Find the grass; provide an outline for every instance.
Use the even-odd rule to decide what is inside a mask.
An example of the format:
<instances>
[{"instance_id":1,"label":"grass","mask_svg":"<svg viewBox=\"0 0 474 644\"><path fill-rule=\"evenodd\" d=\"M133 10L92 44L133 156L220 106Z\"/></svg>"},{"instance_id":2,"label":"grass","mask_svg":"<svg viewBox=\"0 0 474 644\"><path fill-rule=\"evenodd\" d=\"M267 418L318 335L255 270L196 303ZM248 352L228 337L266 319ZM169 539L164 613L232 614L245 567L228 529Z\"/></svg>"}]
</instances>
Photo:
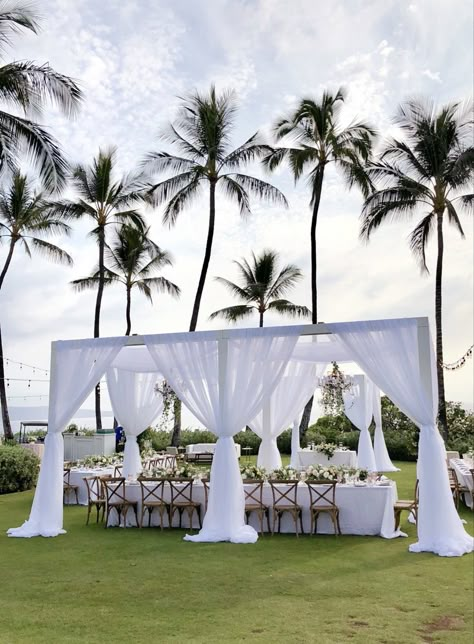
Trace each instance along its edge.
<instances>
[{"instance_id":1,"label":"grass","mask_svg":"<svg viewBox=\"0 0 474 644\"><path fill-rule=\"evenodd\" d=\"M473 621L473 557L443 558L428 554L409 554L407 545L415 540L415 529L405 521L402 527L410 538L390 540L370 537L333 536L295 537L290 535L264 536L255 545L215 544L195 544L182 541L183 531L105 529L97 525L85 526L85 507L65 507L65 527L69 534L53 539L8 539L4 530L20 524L29 513L32 492L0 496L0 577L3 589L0 616L0 644L9 644L147 642L206 643L249 642L340 644L345 642L391 644L427 642L472 643ZM413 463L401 463L402 471L395 474L400 497L411 498L416 470ZM463 509L462 513L472 534L472 513Z\"/></svg>"}]
</instances>

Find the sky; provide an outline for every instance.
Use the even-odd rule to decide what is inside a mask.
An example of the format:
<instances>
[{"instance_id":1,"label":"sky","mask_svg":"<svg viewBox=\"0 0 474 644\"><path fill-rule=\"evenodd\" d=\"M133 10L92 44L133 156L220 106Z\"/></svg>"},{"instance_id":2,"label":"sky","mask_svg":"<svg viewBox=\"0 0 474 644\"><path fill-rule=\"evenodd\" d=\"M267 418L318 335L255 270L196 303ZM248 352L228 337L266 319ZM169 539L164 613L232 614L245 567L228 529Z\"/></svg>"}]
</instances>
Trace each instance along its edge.
<instances>
[{"instance_id":1,"label":"sky","mask_svg":"<svg viewBox=\"0 0 474 644\"><path fill-rule=\"evenodd\" d=\"M49 64L80 82L85 102L75 121L68 120L53 108L46 110L41 121L49 126L72 162L90 163L100 146L117 145L119 172L132 171L147 152L170 148L159 139L160 129L176 115L180 96L196 89L205 90L214 82L219 90L235 89L239 106L232 144L235 148L257 130L268 136L277 117L288 112L299 98L345 87L348 94L342 117L348 121L357 116L374 124L381 138L397 133L392 119L398 105L408 97L427 96L440 103L472 97L473 67L472 0L335 0L326 3L309 0L113 0L41 0L42 32L17 36L4 61L27 59ZM406 240L417 219L384 226L367 244L359 241L361 194L347 191L338 172L330 168L326 177L318 221L319 319L325 322L428 315L434 329L434 284L435 250L432 243L427 257L432 274L422 277ZM68 282L88 274L97 262L97 248L88 236L89 222L77 224L71 237L55 240L75 258L73 268L58 267L37 256L30 260L17 249L0 300L5 355L11 359L48 369L51 340L92 337L95 293L76 294ZM235 303L214 277L238 278L232 262L269 247L279 251L282 263L295 263L305 276L288 298L297 303L310 306L310 215L308 190L304 180L295 185L285 166L270 177L257 167L248 169L281 189L289 200L289 209L252 202L252 216L243 222L236 207L219 197L213 251L197 329L221 328L226 323L207 320L212 311ZM166 295L155 296L154 305L135 293L132 305L132 333L187 331L204 251L207 229L207 201L205 197L182 214L172 230L162 226L160 209L145 211L153 240L173 255L174 265L162 273L182 288L179 302ZM444 277L444 330L446 363L457 360L473 342L473 218L464 217L465 240L454 230L446 230ZM125 328L125 294L118 286L105 292L100 335L123 335ZM461 370L446 373L447 397L473 407L472 360ZM30 396L47 394L48 382L9 383L12 405L46 404ZM39 378L37 372L9 363L6 376ZM292 323L289 319L267 316L265 325ZM6 247L0 247L0 264L6 256ZM257 316L245 324L258 324Z\"/></svg>"}]
</instances>

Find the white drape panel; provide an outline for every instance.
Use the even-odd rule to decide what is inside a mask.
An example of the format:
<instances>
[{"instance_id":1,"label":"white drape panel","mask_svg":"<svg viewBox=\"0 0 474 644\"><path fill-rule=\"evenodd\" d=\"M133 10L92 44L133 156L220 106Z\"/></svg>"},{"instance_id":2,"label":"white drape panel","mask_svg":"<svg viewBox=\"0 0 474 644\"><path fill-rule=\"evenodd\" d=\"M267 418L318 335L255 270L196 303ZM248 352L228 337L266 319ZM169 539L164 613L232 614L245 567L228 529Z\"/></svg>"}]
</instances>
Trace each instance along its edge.
<instances>
[{"instance_id":1,"label":"white drape panel","mask_svg":"<svg viewBox=\"0 0 474 644\"><path fill-rule=\"evenodd\" d=\"M369 430L373 414L373 383L362 374L353 375L353 385L351 389L343 392L343 397L345 414L349 419L360 431L357 455L357 464L359 468L364 468L370 471L376 471L376 464L373 446Z\"/></svg>"},{"instance_id":2,"label":"white drape panel","mask_svg":"<svg viewBox=\"0 0 474 644\"><path fill-rule=\"evenodd\" d=\"M143 373L114 368L109 368L106 375L109 395L114 415L124 429L126 436L122 474L126 478L130 476L135 478L142 470L139 448L137 442L137 436L143 432L161 413L163 409L163 396L155 389L160 375L156 373L156 364L154 373Z\"/></svg>"},{"instance_id":3,"label":"white drape panel","mask_svg":"<svg viewBox=\"0 0 474 644\"><path fill-rule=\"evenodd\" d=\"M282 461L277 445L277 438L290 424L295 417L302 409L316 389L319 378L326 369L327 364L313 364L305 362L290 360L285 370L285 374L275 388L270 398L265 401L263 408L248 424L252 429L262 440L258 454L257 465L270 471L281 467Z\"/></svg>"},{"instance_id":4,"label":"white drape panel","mask_svg":"<svg viewBox=\"0 0 474 644\"><path fill-rule=\"evenodd\" d=\"M420 429L418 468L419 487L418 542L410 546L411 552L430 551L443 556L458 556L473 550L474 540L466 532L455 508L450 488L445 460L445 447L436 426L437 404L435 359L427 328L418 329L417 319L328 324L329 328L348 348L361 368ZM420 353L427 368L431 367L431 383L425 379L428 370L420 371Z\"/></svg>"},{"instance_id":5,"label":"white drape panel","mask_svg":"<svg viewBox=\"0 0 474 644\"><path fill-rule=\"evenodd\" d=\"M379 388L373 385L373 414L375 426L374 439L374 450L376 466L376 470L379 472L384 472L399 471L399 468L395 467L391 461L385 442L382 424L381 401L381 396Z\"/></svg>"},{"instance_id":6,"label":"white drape panel","mask_svg":"<svg viewBox=\"0 0 474 644\"><path fill-rule=\"evenodd\" d=\"M85 341L73 341L55 342L52 351L52 361L49 399L48 430L45 442L45 448L37 485L29 519L21 527L8 530L8 535L16 537L53 536L63 533L63 480L64 446L62 433L67 423L85 400L125 342L124 338L108 338Z\"/></svg>"},{"instance_id":7,"label":"white drape panel","mask_svg":"<svg viewBox=\"0 0 474 644\"><path fill-rule=\"evenodd\" d=\"M290 327L285 337L274 337L274 330L267 329L245 330L233 335L232 339L206 340L206 334L199 333L199 340L193 338L193 334L166 335L166 343L151 336L145 336L144 340L157 366L182 401L199 420L218 436L212 465L208 506L202 529L197 535L186 536L186 540L211 542L226 541L248 543L257 541L257 532L244 522L244 494L234 442L232 436L242 429L256 414L262 406L264 398L270 395L283 374L297 339L297 330Z\"/></svg>"}]
</instances>

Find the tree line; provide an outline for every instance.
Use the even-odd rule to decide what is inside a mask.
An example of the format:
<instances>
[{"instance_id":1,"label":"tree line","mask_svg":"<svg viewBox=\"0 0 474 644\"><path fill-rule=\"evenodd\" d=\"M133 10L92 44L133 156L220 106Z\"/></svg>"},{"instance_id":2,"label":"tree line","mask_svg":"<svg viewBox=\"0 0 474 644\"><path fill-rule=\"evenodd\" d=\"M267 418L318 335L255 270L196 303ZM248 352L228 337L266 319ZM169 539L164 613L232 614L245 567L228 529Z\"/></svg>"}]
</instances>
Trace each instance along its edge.
<instances>
[{"instance_id":1,"label":"tree line","mask_svg":"<svg viewBox=\"0 0 474 644\"><path fill-rule=\"evenodd\" d=\"M36 251L53 260L71 265L72 257L48 239L57 234L70 234L73 222L86 219L93 225L90 233L98 245L97 264L88 276L72 281L75 289L95 288L94 337L100 336L100 318L104 288L120 282L126 291L126 335L131 333L131 294L135 288L152 301L153 294L163 292L179 297L180 287L157 272L173 263L170 254L151 239L141 205L162 208L162 225L175 226L180 214L199 198L208 200L207 240L188 331L196 331L213 245L216 216L221 197L237 205L242 218L251 215L251 199L288 207L284 194L273 184L245 172L248 165L258 161L269 174L286 163L296 183L304 179L309 201L309 248L311 264L311 307L293 303L284 297L302 276L298 267L288 264L278 271L279 257L275 250L264 248L261 253L236 262L241 279L239 285L222 277L217 278L240 302L211 314L232 323L257 311L260 327L267 310L318 321L318 261L317 226L327 165L336 166L346 187L360 189L363 199L360 236L367 241L379 226L391 220L420 217L410 235L410 246L425 273L428 269L425 250L431 236L436 233L437 251L435 294L436 348L440 427L445 439L448 433L444 387L442 317L443 225L452 224L464 236L460 216L464 210L472 212L474 167L473 124L471 103L454 102L437 107L432 101L406 100L394 116L400 136L384 140L371 124L357 119L344 127L340 113L346 97L344 89L301 99L295 108L275 122L271 142L257 131L236 148L231 142L238 109L234 91L218 92L213 85L207 92L193 91L181 99L176 118L160 132L166 148L149 152L129 175L117 176L115 147L101 150L89 165L68 163L57 141L29 116L50 101L73 117L84 97L74 80L55 72L49 65L13 62L0 67L0 96L8 111L0 111L0 240L7 248L0 279L0 292L15 250L21 249L29 256ZM38 31L39 22L30 5L0 10L0 55L18 30ZM5 437L12 435L6 396L2 337L0 328L0 400ZM17 169L25 152L32 162L37 174L27 177ZM101 428L100 387L95 388L96 424ZM300 430L306 431L313 401L309 400L304 411ZM180 402L175 403L175 441L180 429ZM74 197L68 200L61 195L67 185L74 189ZM7 109L19 106L26 116L19 118Z\"/></svg>"}]
</instances>

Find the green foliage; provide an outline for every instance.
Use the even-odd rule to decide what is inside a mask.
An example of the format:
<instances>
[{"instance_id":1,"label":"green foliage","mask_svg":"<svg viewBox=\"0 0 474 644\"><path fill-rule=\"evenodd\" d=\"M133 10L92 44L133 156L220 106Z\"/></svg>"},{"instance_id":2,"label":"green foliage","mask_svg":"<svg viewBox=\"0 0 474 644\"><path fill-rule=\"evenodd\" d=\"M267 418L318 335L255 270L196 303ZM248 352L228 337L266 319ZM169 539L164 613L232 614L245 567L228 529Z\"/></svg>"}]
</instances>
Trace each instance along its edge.
<instances>
[{"instance_id":1,"label":"green foliage","mask_svg":"<svg viewBox=\"0 0 474 644\"><path fill-rule=\"evenodd\" d=\"M241 448L248 447L252 449L251 454L257 454L261 441L261 439L254 432L250 430L240 432L234 436L234 442L240 444Z\"/></svg>"},{"instance_id":2,"label":"green foliage","mask_svg":"<svg viewBox=\"0 0 474 644\"><path fill-rule=\"evenodd\" d=\"M35 485L38 476L39 460L37 456L30 451L18 446L8 445L2 445L0 448L0 494L23 491L29 489Z\"/></svg>"}]
</instances>

